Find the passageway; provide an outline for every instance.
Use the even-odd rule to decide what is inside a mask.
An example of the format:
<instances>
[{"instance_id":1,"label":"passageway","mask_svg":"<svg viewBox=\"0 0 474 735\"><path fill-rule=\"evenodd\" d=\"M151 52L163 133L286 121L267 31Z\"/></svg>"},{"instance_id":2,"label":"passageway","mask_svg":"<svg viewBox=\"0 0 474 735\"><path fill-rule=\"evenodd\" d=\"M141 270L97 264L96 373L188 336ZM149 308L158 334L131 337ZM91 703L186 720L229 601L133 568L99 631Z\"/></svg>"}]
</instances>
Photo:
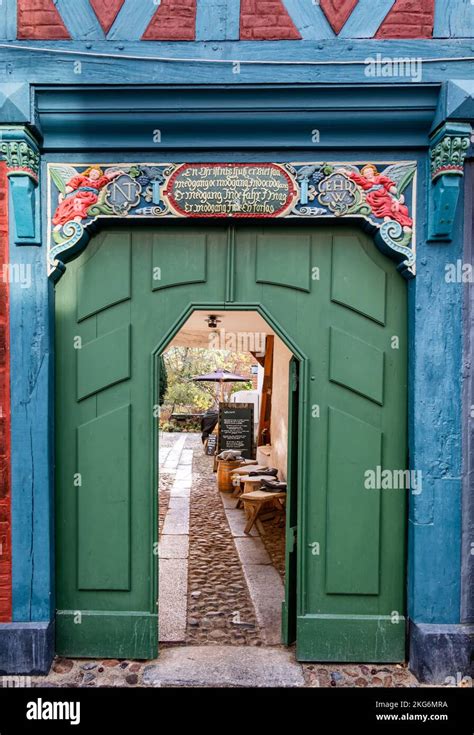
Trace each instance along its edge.
<instances>
[{"instance_id":1,"label":"passageway","mask_svg":"<svg viewBox=\"0 0 474 735\"><path fill-rule=\"evenodd\" d=\"M159 570L160 638L161 643L212 644L274 645L280 643L281 606L284 596L283 580L284 530L277 522L265 522L267 531L262 541L255 527L248 536L244 533L245 517L243 510L236 508L236 500L229 495L218 492L211 457L204 455L199 434L172 433L161 435L160 464L160 566Z\"/></svg>"}]
</instances>

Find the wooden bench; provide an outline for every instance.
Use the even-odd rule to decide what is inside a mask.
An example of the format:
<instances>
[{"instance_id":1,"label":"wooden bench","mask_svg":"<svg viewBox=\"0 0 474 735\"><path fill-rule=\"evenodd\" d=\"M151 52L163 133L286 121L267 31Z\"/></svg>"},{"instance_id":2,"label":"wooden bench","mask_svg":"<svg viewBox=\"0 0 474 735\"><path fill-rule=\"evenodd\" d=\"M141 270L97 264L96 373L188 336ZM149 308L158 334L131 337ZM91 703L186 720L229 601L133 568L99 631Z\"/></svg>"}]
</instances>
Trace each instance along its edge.
<instances>
[{"instance_id":1,"label":"wooden bench","mask_svg":"<svg viewBox=\"0 0 474 735\"><path fill-rule=\"evenodd\" d=\"M243 494L240 499L244 503L244 508L247 518L247 522L244 531L248 535L255 523L261 535L265 535L265 530L263 525L259 519L259 516L265 508L265 506L271 506L280 514L285 514L286 492L268 492L260 490L255 490Z\"/></svg>"}]
</instances>

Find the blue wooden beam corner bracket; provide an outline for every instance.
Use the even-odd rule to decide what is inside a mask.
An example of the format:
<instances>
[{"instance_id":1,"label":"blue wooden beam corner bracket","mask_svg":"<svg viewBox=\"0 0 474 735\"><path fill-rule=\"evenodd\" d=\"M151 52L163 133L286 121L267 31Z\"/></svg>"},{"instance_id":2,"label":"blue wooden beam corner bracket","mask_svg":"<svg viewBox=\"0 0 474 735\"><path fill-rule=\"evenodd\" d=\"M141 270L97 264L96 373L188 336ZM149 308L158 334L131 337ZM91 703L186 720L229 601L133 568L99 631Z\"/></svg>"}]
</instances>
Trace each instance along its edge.
<instances>
[{"instance_id":1,"label":"blue wooden beam corner bracket","mask_svg":"<svg viewBox=\"0 0 474 735\"><path fill-rule=\"evenodd\" d=\"M40 156L36 141L24 126L0 127L0 157L6 161L7 167L7 174L10 184L10 190L14 227L14 240L16 245L40 245L40 214L38 185Z\"/></svg>"},{"instance_id":2,"label":"blue wooden beam corner bracket","mask_svg":"<svg viewBox=\"0 0 474 735\"><path fill-rule=\"evenodd\" d=\"M436 130L431 138L430 151L431 179L429 202L429 221L428 240L432 241L451 242L456 212L464 170L464 162L469 148L472 131L471 126L466 123L456 123L447 121Z\"/></svg>"}]
</instances>

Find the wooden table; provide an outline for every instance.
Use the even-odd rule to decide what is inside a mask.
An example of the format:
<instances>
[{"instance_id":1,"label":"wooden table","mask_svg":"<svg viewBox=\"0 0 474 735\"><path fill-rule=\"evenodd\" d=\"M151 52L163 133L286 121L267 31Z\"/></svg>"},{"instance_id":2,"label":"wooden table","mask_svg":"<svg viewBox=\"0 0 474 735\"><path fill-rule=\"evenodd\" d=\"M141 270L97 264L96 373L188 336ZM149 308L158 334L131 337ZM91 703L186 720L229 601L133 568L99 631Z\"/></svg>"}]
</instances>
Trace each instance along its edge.
<instances>
[{"instance_id":1,"label":"wooden table","mask_svg":"<svg viewBox=\"0 0 474 735\"><path fill-rule=\"evenodd\" d=\"M236 476L239 477L240 481L235 487L232 497L240 498L241 495L251 492L260 487L262 482L262 478L266 479L270 476L266 475L262 475L250 476L247 474L241 475L237 474ZM240 502L239 500L236 507L240 507Z\"/></svg>"},{"instance_id":2,"label":"wooden table","mask_svg":"<svg viewBox=\"0 0 474 735\"><path fill-rule=\"evenodd\" d=\"M255 490L243 494L240 499L243 503L247 518L247 522L244 531L248 535L255 523L261 535L265 535L265 531L263 525L259 519L259 516L264 508L269 505L273 507L280 513L285 513L286 492L268 492L260 490Z\"/></svg>"},{"instance_id":3,"label":"wooden table","mask_svg":"<svg viewBox=\"0 0 474 735\"><path fill-rule=\"evenodd\" d=\"M237 497L241 494L241 489L242 477L247 476L249 472L253 472L264 471L267 467L256 465L250 466L252 467L242 466L236 468L230 473L235 489L232 497Z\"/></svg>"}]
</instances>

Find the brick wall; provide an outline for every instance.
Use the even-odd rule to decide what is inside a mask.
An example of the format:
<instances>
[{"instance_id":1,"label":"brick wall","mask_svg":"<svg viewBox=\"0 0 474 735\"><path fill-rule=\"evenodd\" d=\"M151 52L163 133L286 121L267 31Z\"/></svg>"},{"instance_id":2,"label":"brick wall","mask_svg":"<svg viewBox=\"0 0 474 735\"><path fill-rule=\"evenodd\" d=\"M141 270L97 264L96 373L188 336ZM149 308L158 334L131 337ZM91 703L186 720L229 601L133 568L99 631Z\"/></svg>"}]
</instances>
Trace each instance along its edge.
<instances>
[{"instance_id":1,"label":"brick wall","mask_svg":"<svg viewBox=\"0 0 474 735\"><path fill-rule=\"evenodd\" d=\"M195 39L196 12L196 0L162 0L162 1L151 21L143 36L143 40L180 40L191 41Z\"/></svg>"},{"instance_id":2,"label":"brick wall","mask_svg":"<svg viewBox=\"0 0 474 735\"><path fill-rule=\"evenodd\" d=\"M286 10L281 0L241 0L240 19L240 40L297 40L302 38Z\"/></svg>"},{"instance_id":3,"label":"brick wall","mask_svg":"<svg viewBox=\"0 0 474 735\"><path fill-rule=\"evenodd\" d=\"M0 162L0 622L7 622L11 620L11 530L10 507L10 382L9 359L9 323L8 319L9 293L8 281L3 279L3 264L8 262L8 215L7 202L8 191L5 162Z\"/></svg>"},{"instance_id":4,"label":"brick wall","mask_svg":"<svg viewBox=\"0 0 474 735\"><path fill-rule=\"evenodd\" d=\"M52 0L17 0L17 7L18 39L52 40L69 39L70 36Z\"/></svg>"},{"instance_id":5,"label":"brick wall","mask_svg":"<svg viewBox=\"0 0 474 735\"><path fill-rule=\"evenodd\" d=\"M434 0L397 0L377 32L375 38L432 38L434 19Z\"/></svg>"}]
</instances>

